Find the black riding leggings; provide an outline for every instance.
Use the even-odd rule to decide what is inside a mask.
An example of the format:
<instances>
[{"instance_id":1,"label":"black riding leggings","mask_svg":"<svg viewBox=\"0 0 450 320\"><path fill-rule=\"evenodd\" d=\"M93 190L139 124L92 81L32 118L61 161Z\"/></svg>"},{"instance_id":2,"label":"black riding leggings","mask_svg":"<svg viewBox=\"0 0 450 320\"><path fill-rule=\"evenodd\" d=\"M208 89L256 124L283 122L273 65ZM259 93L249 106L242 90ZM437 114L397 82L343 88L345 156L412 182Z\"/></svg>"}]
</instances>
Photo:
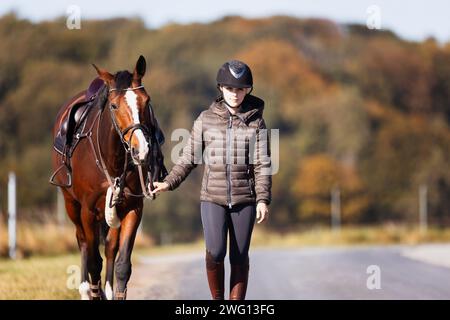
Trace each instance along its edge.
<instances>
[{"instance_id":1,"label":"black riding leggings","mask_svg":"<svg viewBox=\"0 0 450 320\"><path fill-rule=\"evenodd\" d=\"M226 206L215 204L217 203L201 201L201 215L206 245L206 249L211 255L216 262L220 262L224 261L227 249L227 236L229 231L230 237L230 264L244 264L248 256L252 232L256 216L256 208L255 204L251 203L235 205L231 209Z\"/></svg>"}]
</instances>

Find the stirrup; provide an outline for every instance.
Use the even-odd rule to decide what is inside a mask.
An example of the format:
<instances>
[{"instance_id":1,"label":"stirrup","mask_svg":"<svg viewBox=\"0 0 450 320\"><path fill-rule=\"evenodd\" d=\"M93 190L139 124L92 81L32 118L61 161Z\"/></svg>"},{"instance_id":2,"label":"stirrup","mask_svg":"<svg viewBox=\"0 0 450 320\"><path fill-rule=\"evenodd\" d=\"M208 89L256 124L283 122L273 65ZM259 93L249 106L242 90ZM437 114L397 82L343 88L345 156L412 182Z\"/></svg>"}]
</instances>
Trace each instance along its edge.
<instances>
[{"instance_id":1,"label":"stirrup","mask_svg":"<svg viewBox=\"0 0 450 320\"><path fill-rule=\"evenodd\" d=\"M70 169L64 162L52 175L49 180L49 183L56 186L68 188L72 186L72 174ZM56 176L63 168L66 168L67 172L67 178L68 182L67 184L61 183L59 183L55 181L54 180Z\"/></svg>"}]
</instances>

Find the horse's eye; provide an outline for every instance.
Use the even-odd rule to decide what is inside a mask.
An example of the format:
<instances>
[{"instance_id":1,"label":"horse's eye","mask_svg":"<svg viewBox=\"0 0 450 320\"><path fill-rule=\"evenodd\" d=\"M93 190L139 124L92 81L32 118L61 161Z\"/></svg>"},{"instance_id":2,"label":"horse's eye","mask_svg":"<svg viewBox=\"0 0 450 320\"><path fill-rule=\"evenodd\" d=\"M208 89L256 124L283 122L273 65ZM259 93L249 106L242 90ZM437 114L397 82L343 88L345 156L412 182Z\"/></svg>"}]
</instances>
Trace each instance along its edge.
<instances>
[{"instance_id":1,"label":"horse's eye","mask_svg":"<svg viewBox=\"0 0 450 320\"><path fill-rule=\"evenodd\" d=\"M116 110L117 108L118 110L118 106L115 104L111 104L111 108Z\"/></svg>"}]
</instances>

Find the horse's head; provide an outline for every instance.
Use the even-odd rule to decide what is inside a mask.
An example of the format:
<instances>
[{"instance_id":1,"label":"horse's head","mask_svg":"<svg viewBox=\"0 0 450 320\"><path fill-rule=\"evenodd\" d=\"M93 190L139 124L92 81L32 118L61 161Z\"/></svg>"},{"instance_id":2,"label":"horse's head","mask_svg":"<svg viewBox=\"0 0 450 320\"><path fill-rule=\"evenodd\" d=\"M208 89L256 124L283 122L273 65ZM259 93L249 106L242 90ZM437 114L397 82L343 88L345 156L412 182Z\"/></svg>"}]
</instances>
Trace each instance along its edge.
<instances>
[{"instance_id":1,"label":"horse's head","mask_svg":"<svg viewBox=\"0 0 450 320\"><path fill-rule=\"evenodd\" d=\"M109 89L108 99L106 107L110 109L112 121L126 149L130 154L135 165L145 164L149 150L149 131L151 124L151 117L149 108L150 96L148 95L141 82L146 70L146 62L144 57L140 56L137 62L133 73L126 71L120 71L113 75L107 71L94 66L99 76L105 83Z\"/></svg>"}]
</instances>

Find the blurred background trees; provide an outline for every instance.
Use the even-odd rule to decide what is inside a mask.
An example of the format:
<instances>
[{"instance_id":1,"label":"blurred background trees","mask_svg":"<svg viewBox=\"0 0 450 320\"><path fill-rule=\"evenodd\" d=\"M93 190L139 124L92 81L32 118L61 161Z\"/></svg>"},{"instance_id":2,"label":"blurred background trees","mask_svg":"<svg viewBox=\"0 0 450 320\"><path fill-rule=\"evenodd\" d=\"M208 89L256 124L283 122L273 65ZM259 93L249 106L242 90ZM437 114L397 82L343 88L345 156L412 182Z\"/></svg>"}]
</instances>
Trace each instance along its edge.
<instances>
[{"instance_id":1,"label":"blurred background trees","mask_svg":"<svg viewBox=\"0 0 450 320\"><path fill-rule=\"evenodd\" d=\"M269 227L280 230L301 224L330 223L330 191L338 187L341 195L342 223L347 224L379 223L389 221L413 222L418 220L418 187L427 185L430 222L441 226L450 225L450 43L440 44L432 39L419 43L402 40L390 31L373 31L357 25L339 25L324 19L299 19L283 16L252 20L231 16L209 24L169 25L156 30L147 29L139 19L115 19L83 22L82 30L68 30L63 19L35 24L11 14L0 18L0 177L0 212L6 209L5 193L7 172L11 170L17 171L19 214L24 219L40 208L55 208L56 190L47 183L51 173L50 156L52 146L51 129L58 110L67 99L86 87L96 75L91 62L111 71L131 69L140 53L147 57L148 69L144 82L151 96L157 117L166 135L165 151L167 168L171 169L170 153L177 141L169 141L174 128L190 129L194 120L216 96L215 77L217 70L224 61L236 58L245 60L254 70L255 94L267 101L264 116L268 127L280 129L280 171L274 176L272 212ZM144 230L158 242L192 240L202 232L199 212L200 168L175 192L168 193L145 205Z\"/></svg>"}]
</instances>

